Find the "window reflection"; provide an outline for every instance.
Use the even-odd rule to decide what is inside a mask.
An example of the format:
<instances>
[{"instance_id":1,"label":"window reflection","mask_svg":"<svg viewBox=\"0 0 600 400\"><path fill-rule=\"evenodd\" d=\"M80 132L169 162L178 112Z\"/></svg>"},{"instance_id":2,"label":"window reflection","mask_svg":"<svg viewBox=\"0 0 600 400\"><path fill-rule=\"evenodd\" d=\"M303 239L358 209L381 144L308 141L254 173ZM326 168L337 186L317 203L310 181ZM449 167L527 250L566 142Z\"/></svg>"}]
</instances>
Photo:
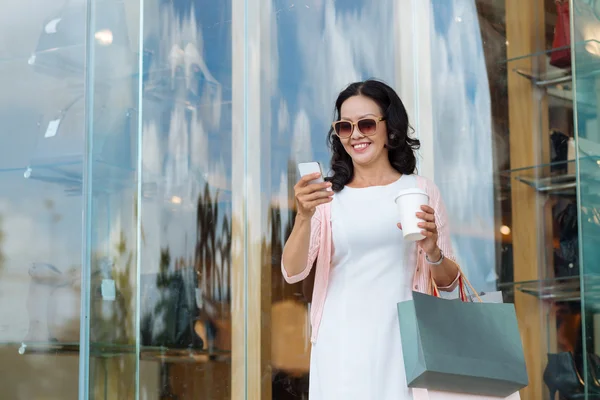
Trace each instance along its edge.
<instances>
[{"instance_id":1,"label":"window reflection","mask_svg":"<svg viewBox=\"0 0 600 400\"><path fill-rule=\"evenodd\" d=\"M148 342L143 341L141 367L148 372L140 376L140 387L152 398L201 398L229 399L231 395L231 333L232 327L231 278L232 216L231 199L231 89L231 69L227 65L231 57L227 50L231 48L230 3L176 2L155 2L148 6L144 28L145 49L148 54L143 91L143 198L141 213L144 235L142 250L142 278L150 289L161 308L146 308L142 337L148 332ZM177 296L182 287L186 287L184 300ZM150 350L158 346L169 348L167 352Z\"/></svg>"},{"instance_id":2,"label":"window reflection","mask_svg":"<svg viewBox=\"0 0 600 400\"><path fill-rule=\"evenodd\" d=\"M347 83L371 77L381 78L402 93L416 132L424 140L419 169L435 177L450 210L456 251L475 286L482 291L501 287L510 299L520 294L513 281L558 276L578 285L578 272L592 268L580 262L573 213L593 214L596 201L593 191L582 191L582 207L574 211L576 176L588 184L598 171L593 143L597 135L596 83L585 74L593 70L597 13L590 1L574 1L573 32L584 39L574 50L577 91L571 81L572 69L547 66L548 53L532 61L531 52L552 48L557 12L554 2L538 3L545 20L525 28L537 43L508 38L519 20L512 2L459 0L403 1L262 0L244 8L234 1L185 0L133 2L97 0L36 2L33 8L14 1L0 17L0 82L4 90L0 98L0 325L0 377L5 396L12 398L77 398L78 388L82 296L90 295L90 392L98 396L129 397L138 385L141 399L161 397L230 399L247 385L274 399L307 398L310 358L310 282L286 285L280 273L281 252L295 219L294 189L298 162L317 161L328 167L329 155L325 140L332 119L334 98ZM519 306L527 308L529 343L542 337L550 352L583 352L579 331L584 324L588 338L593 337L593 306L586 317L573 301L558 303L545 315L542 304L530 299ZM534 195L522 180L547 174L569 179L564 189ZM517 182L511 168L575 158L575 147L592 162L537 169ZM585 224L583 258L595 259L594 224ZM544 314L557 329L550 341L538 320ZM545 234L552 242L543 249L518 245L535 236L535 244L544 243ZM244 373L258 367L261 383L245 382ZM530 204L520 218L513 218L515 205ZM540 143L515 141L542 132ZM94 27L87 22L87 3L93 4ZM540 146L540 154L510 151ZM95 63L86 67L86 52L93 49ZM550 296L540 284L535 283L534 293ZM86 139L90 140L94 151L86 155ZM529 110L524 118L510 107ZM138 339L141 349L139 365L135 353ZM90 177L84 175L86 159L91 167ZM535 377L536 390L543 388L540 376ZM94 76L92 87L86 87L86 76ZM88 267L89 279L80 285ZM44 379L24 380L42 374ZM557 76L561 83L547 83Z\"/></svg>"}]
</instances>

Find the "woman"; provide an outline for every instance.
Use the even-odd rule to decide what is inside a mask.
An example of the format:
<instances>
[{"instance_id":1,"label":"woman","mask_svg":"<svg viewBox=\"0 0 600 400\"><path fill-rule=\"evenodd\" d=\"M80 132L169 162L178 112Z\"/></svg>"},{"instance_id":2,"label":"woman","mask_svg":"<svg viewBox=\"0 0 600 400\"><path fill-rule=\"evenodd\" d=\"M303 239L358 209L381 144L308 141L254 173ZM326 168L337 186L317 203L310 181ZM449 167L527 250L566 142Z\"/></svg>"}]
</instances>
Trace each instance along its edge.
<instances>
[{"instance_id":1,"label":"woman","mask_svg":"<svg viewBox=\"0 0 600 400\"><path fill-rule=\"evenodd\" d=\"M419 146L419 141L409 137L409 121L403 103L393 89L380 81L369 80L351 84L339 95L335 106L337 118L328 134L328 140L333 154L331 160L332 175L325 183L309 184L316 176L305 176L294 186L298 210L293 230L285 246L282 258L282 272L287 282L294 283L307 278L312 268L316 268L311 314L312 342L310 381L310 400L353 399L399 400L412 398L411 390L407 388L396 307L397 302L411 299L412 290L432 294L435 283L439 290L451 291L457 286L459 270L453 256L444 206L437 188L431 181L414 174L416 167L415 151ZM394 198L398 190L417 186L429 193L429 206L424 206L417 216L426 222L420 223L424 239L416 243L408 243L403 240Z\"/></svg>"}]
</instances>

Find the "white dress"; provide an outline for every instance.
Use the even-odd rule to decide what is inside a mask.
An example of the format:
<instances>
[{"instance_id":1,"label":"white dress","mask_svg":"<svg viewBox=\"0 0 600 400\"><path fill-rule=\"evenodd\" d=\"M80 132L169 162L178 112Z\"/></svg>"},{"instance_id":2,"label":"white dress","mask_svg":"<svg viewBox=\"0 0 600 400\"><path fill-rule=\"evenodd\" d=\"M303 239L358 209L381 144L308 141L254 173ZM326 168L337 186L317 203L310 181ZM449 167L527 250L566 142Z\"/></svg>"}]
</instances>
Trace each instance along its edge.
<instances>
[{"instance_id":1,"label":"white dress","mask_svg":"<svg viewBox=\"0 0 600 400\"><path fill-rule=\"evenodd\" d=\"M406 264L405 257L409 251L415 251L414 243L405 243L397 226L398 218L394 197L398 191L407 187L416 187L415 176L404 176L390 185L356 189L347 187L335 195L332 204L332 222L333 254L327 294L318 336L311 352L309 400L407 400L412 399L412 389L407 388L396 307L397 302L412 298L411 283L415 268Z\"/></svg>"}]
</instances>

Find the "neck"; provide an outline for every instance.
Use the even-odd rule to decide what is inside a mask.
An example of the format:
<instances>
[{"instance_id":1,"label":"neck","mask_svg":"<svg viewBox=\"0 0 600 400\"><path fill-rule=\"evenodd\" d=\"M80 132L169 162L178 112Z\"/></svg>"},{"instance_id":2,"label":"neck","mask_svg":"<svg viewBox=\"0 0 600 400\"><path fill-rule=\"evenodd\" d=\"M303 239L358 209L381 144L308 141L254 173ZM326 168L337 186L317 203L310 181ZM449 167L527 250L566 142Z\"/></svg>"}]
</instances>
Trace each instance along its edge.
<instances>
[{"instance_id":1,"label":"neck","mask_svg":"<svg viewBox=\"0 0 600 400\"><path fill-rule=\"evenodd\" d=\"M391 166L388 159L386 158L381 162L368 165L360 165L354 164L354 175L352 181L353 184L361 186L366 186L383 185L391 183L400 178L401 174Z\"/></svg>"}]
</instances>

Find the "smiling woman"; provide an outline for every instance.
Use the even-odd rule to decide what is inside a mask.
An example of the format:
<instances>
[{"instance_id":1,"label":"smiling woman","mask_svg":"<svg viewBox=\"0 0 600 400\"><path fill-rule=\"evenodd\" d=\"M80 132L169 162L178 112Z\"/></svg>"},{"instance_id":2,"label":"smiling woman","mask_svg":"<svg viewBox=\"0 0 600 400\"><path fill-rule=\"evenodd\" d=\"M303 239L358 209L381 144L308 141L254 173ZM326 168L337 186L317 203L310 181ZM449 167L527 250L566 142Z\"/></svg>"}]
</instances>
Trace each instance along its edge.
<instances>
[{"instance_id":1,"label":"smiling woman","mask_svg":"<svg viewBox=\"0 0 600 400\"><path fill-rule=\"evenodd\" d=\"M374 79L350 84L339 96L335 106L338 121L333 124L328 136L328 140L333 153L331 161L333 175L331 179L334 191L340 191L346 184L357 185L368 185L368 182L361 182L362 176L354 176L355 164L362 166L376 162L382 164L388 163L393 167L390 173L397 179L400 174L412 174L416 167L416 158L414 153L420 146L420 141L409 136L410 127L407 112L401 100L391 87ZM387 153L387 160L379 156Z\"/></svg>"},{"instance_id":2,"label":"smiling woman","mask_svg":"<svg viewBox=\"0 0 600 400\"><path fill-rule=\"evenodd\" d=\"M395 304L411 298L413 290L431 294L435 286L447 291L455 287L459 273L454 258L446 220L446 212L438 190L433 183L415 174L416 160L414 153L420 142L410 137L408 117L401 100L392 88L380 81L370 80L352 84L340 93L336 102L336 120L328 134L333 153L331 162L333 173L326 183L309 183L313 176L304 176L295 186L298 214L292 231L283 251L282 272L288 282L295 283L306 279L315 267L311 314L312 344L310 378L310 400L339 398L412 399L412 393L406 383ZM399 190L421 189L429 200L415 215L419 219L420 239L417 243L402 234L402 226L397 223L397 210L393 200ZM355 342L374 345L354 347L350 357L347 349Z\"/></svg>"}]
</instances>

